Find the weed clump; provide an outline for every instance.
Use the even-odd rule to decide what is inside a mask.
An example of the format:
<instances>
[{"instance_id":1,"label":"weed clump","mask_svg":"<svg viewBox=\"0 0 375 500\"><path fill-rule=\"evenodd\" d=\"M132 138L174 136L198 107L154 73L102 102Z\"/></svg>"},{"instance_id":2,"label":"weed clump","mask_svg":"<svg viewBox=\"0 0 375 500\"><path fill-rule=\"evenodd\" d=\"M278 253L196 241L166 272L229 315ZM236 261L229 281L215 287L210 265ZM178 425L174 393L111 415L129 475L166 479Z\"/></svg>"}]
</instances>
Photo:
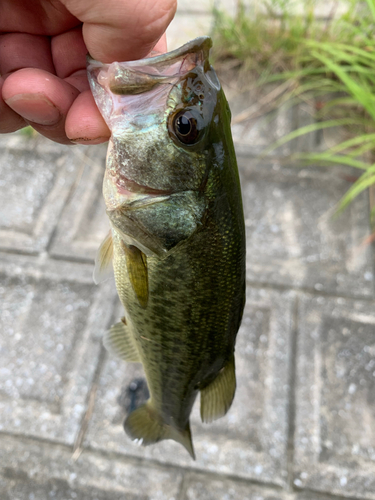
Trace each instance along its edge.
<instances>
[{"instance_id":1,"label":"weed clump","mask_svg":"<svg viewBox=\"0 0 375 500\"><path fill-rule=\"evenodd\" d=\"M312 131L345 125L347 132L345 140L323 152L298 153L298 161L323 165L348 165L361 171L358 179L341 200L339 210L344 209L357 195L370 186L375 186L375 39L373 35L375 26L375 0L356 1L348 0L345 12L339 13L337 9L345 2L335 2L328 16L321 18L316 15L314 2L310 0L303 3L300 12L296 11L293 0L268 0L256 9L247 10L243 3L239 2L236 15L232 18L222 12L215 11L214 45L216 49L214 56L219 64L236 66L240 72L251 72L256 75L259 84L281 81L291 83L283 87L288 94L282 96L283 103L287 98L291 103L297 99L313 101L316 112L316 123L297 130L279 140L273 147L277 147L290 140ZM274 106L280 105L280 96L275 101ZM375 220L375 205L371 215Z\"/></svg>"}]
</instances>

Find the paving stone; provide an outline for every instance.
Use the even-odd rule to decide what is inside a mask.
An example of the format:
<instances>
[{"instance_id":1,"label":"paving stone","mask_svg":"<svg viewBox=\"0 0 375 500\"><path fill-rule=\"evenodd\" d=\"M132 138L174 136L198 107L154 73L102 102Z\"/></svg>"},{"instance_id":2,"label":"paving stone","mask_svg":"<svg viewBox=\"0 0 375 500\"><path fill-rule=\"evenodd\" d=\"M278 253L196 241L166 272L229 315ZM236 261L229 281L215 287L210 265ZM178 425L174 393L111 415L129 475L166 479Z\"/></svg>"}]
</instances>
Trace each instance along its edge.
<instances>
[{"instance_id":1,"label":"paving stone","mask_svg":"<svg viewBox=\"0 0 375 500\"><path fill-rule=\"evenodd\" d=\"M266 486L259 485L220 478L215 479L206 475L200 474L188 474L184 481L183 494L181 500L282 500L332 500L332 497L312 492L290 493L276 488L272 489ZM334 500L340 500L340 498L336 496Z\"/></svg>"},{"instance_id":2,"label":"paving stone","mask_svg":"<svg viewBox=\"0 0 375 500\"><path fill-rule=\"evenodd\" d=\"M325 494L314 491L301 491L292 496L293 500L343 500L346 498L344 497L335 495L335 496L330 495L330 494L325 495Z\"/></svg>"},{"instance_id":3,"label":"paving stone","mask_svg":"<svg viewBox=\"0 0 375 500\"><path fill-rule=\"evenodd\" d=\"M356 198L341 217L333 218L336 205L351 184L345 180L345 169L303 169L283 167L276 161L268 163L260 162L243 157L239 157L247 236L247 279L254 282L296 287L304 287L326 292L363 297L373 296L373 254L371 246L362 244L370 233L367 194Z\"/></svg>"},{"instance_id":4,"label":"paving stone","mask_svg":"<svg viewBox=\"0 0 375 500\"><path fill-rule=\"evenodd\" d=\"M314 132L301 136L276 148L275 143L295 129L312 124L314 120L314 111L311 103L301 103L292 107L288 104L277 106L275 101L288 91L288 82L280 84L267 84L259 88L256 80L245 78L238 72L226 68L224 63L217 65L217 72L222 85L232 113L232 135L237 153L248 156L266 155L268 157L284 157L296 152L304 152L316 149L319 135Z\"/></svg>"},{"instance_id":5,"label":"paving stone","mask_svg":"<svg viewBox=\"0 0 375 500\"><path fill-rule=\"evenodd\" d=\"M130 385L143 377L141 364L124 363L108 355L99 382L95 408L85 444L94 449L153 459L166 464L175 464L222 473L228 473L281 485L285 484L286 468L288 384L288 368L289 364L291 319L294 300L291 292L281 293L263 290L249 289L244 319L239 334L236 350L237 394L231 409L227 416L210 425L200 424L199 405L195 405L192 416L192 431L197 459L194 463L181 445L168 440L149 447L138 447L125 435L122 425L126 412L123 404Z\"/></svg>"},{"instance_id":6,"label":"paving stone","mask_svg":"<svg viewBox=\"0 0 375 500\"><path fill-rule=\"evenodd\" d=\"M34 131L30 134L24 131L28 129L22 129L16 132L8 134L0 134L0 147L2 152L9 150L17 150L29 153L35 152L39 154L47 153L64 154L68 150L72 150L73 147L56 143L46 138ZM74 145L74 149L84 149L84 147Z\"/></svg>"},{"instance_id":7,"label":"paving stone","mask_svg":"<svg viewBox=\"0 0 375 500\"><path fill-rule=\"evenodd\" d=\"M14 145L3 148L0 160L0 197L2 201L0 212L0 249L20 250L24 252L37 252L45 249L56 226L59 215L65 203L75 179L81 163L76 153L81 150L59 145L55 148L51 148L43 140L25 139L19 134L9 139L9 143Z\"/></svg>"},{"instance_id":8,"label":"paving stone","mask_svg":"<svg viewBox=\"0 0 375 500\"><path fill-rule=\"evenodd\" d=\"M204 14L211 13L215 5L217 8L218 0L203 0L199 2L192 2L188 0L179 0L177 7L177 15L183 15L187 13L194 13L197 18L197 14L201 15Z\"/></svg>"},{"instance_id":9,"label":"paving stone","mask_svg":"<svg viewBox=\"0 0 375 500\"><path fill-rule=\"evenodd\" d=\"M300 103L291 107L287 104L276 107L276 99L290 90L286 84L268 84L258 88L256 80L246 79L237 72L225 69L225 63L217 65L217 72L222 85L232 113L232 135L236 150L238 154L249 156L284 157L294 153L315 150L320 146L321 135L315 131L275 147L276 142L294 130L314 123L314 114L313 103Z\"/></svg>"},{"instance_id":10,"label":"paving stone","mask_svg":"<svg viewBox=\"0 0 375 500\"><path fill-rule=\"evenodd\" d=\"M181 14L177 12L173 20L167 30L167 38L168 50L173 50L177 48L197 37L210 35L212 28L213 18L212 14L202 14L198 15L195 13L185 13Z\"/></svg>"},{"instance_id":11,"label":"paving stone","mask_svg":"<svg viewBox=\"0 0 375 500\"><path fill-rule=\"evenodd\" d=\"M109 281L97 288L92 281L92 266L30 257L2 254L0 261L0 315L2 339L0 351L0 431L37 436L72 444L78 431L86 405L86 400L93 378L101 347L100 338L110 322L115 294L114 283Z\"/></svg>"},{"instance_id":12,"label":"paving stone","mask_svg":"<svg viewBox=\"0 0 375 500\"><path fill-rule=\"evenodd\" d=\"M244 107L248 110L253 109L253 104L246 92L244 96L243 92L232 98L228 95L228 100L233 116L232 134L237 153L256 156L264 152L266 148L270 146L294 129L292 120L294 110L283 106L279 109L261 116L253 120L247 120L237 123L235 121L238 115L244 111ZM292 147L293 143L289 142L269 152L271 156L283 156L290 155L293 151Z\"/></svg>"},{"instance_id":13,"label":"paving stone","mask_svg":"<svg viewBox=\"0 0 375 500\"><path fill-rule=\"evenodd\" d=\"M175 470L170 471L150 465L138 463L130 463L112 458L108 458L87 452L81 455L77 461L73 461L71 450L64 446L55 445L26 439L20 440L6 436L2 436L0 455L0 496L2 500L125 500L176 500L178 495L182 479L182 473Z\"/></svg>"},{"instance_id":14,"label":"paving stone","mask_svg":"<svg viewBox=\"0 0 375 500\"><path fill-rule=\"evenodd\" d=\"M83 167L80 176L77 180L76 185L62 213L51 247L50 254L65 258L76 258L93 260L100 244L109 230L109 224L102 193L102 187L105 165L107 145L90 146L82 154Z\"/></svg>"},{"instance_id":15,"label":"paving stone","mask_svg":"<svg viewBox=\"0 0 375 500\"><path fill-rule=\"evenodd\" d=\"M184 493L181 500L269 500L291 500L292 497L281 491L262 487L252 484L225 479L218 478L218 479L209 478L203 475L193 474L189 474L184 481Z\"/></svg>"},{"instance_id":16,"label":"paving stone","mask_svg":"<svg viewBox=\"0 0 375 500\"><path fill-rule=\"evenodd\" d=\"M295 474L294 483L296 487L327 492L357 498L375 499L375 436L373 430L375 426L375 302L355 301L341 298L335 299L303 296L300 305L297 363L296 422L294 470Z\"/></svg>"}]
</instances>

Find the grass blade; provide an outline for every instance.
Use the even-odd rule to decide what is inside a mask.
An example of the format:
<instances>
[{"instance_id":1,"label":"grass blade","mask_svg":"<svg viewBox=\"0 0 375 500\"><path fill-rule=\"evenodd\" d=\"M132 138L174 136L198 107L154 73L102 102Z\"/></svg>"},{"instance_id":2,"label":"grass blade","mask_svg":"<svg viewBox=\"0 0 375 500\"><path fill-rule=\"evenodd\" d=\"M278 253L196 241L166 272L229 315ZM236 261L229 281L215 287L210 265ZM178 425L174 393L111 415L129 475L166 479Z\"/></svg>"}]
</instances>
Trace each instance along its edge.
<instances>
[{"instance_id":1,"label":"grass blade","mask_svg":"<svg viewBox=\"0 0 375 500\"><path fill-rule=\"evenodd\" d=\"M375 4L373 0L366 0L370 11L372 15L374 22L375 20Z\"/></svg>"},{"instance_id":2,"label":"grass blade","mask_svg":"<svg viewBox=\"0 0 375 500\"><path fill-rule=\"evenodd\" d=\"M279 147L292 140L302 136L308 133L330 128L354 124L353 119L349 118L345 118L341 119L328 120L323 122L317 122L300 128L291 132L285 136L282 137L278 140L272 144L262 153L261 158L267 154L271 151Z\"/></svg>"},{"instance_id":3,"label":"grass blade","mask_svg":"<svg viewBox=\"0 0 375 500\"><path fill-rule=\"evenodd\" d=\"M300 153L293 156L293 159L297 161L302 161L309 164L320 164L326 166L332 164L340 165L344 165L367 171L369 166L367 163L360 160L357 160L346 155L335 155L328 153L322 152L324 153Z\"/></svg>"}]
</instances>

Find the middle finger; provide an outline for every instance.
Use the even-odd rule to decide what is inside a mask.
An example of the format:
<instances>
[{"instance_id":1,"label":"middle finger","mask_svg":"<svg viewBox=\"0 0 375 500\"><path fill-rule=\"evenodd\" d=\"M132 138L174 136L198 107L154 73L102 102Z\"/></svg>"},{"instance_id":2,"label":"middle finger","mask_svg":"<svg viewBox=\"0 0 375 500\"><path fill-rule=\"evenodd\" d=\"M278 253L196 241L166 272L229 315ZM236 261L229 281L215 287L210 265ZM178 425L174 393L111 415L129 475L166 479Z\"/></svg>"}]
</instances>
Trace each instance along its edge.
<instances>
[{"instance_id":1,"label":"middle finger","mask_svg":"<svg viewBox=\"0 0 375 500\"><path fill-rule=\"evenodd\" d=\"M8 74L23 68L38 68L55 74L54 66L51 54L50 41L50 37L18 33L9 33L0 35L0 74L4 76Z\"/></svg>"}]
</instances>

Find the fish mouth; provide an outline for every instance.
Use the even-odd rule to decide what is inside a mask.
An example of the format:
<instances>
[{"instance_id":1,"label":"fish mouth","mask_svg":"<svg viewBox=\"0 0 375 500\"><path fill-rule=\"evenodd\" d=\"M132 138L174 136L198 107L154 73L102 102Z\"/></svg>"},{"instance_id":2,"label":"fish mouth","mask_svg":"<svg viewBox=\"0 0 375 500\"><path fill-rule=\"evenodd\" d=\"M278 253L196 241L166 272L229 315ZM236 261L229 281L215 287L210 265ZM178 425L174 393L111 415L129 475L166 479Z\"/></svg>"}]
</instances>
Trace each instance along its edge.
<instances>
[{"instance_id":1,"label":"fish mouth","mask_svg":"<svg viewBox=\"0 0 375 500\"><path fill-rule=\"evenodd\" d=\"M155 197L163 197L171 195L174 191L170 190L155 189L145 185L142 185L117 173L114 175L106 171L103 182L103 193L107 210L114 211L134 201L144 199L145 201Z\"/></svg>"},{"instance_id":2,"label":"fish mouth","mask_svg":"<svg viewBox=\"0 0 375 500\"><path fill-rule=\"evenodd\" d=\"M112 181L116 186L118 193L127 196L129 192L130 195L135 194L160 195L168 195L172 194L173 190L165 190L152 188L148 186L139 184L138 183L123 176L116 175L118 176L112 177Z\"/></svg>"},{"instance_id":3,"label":"fish mouth","mask_svg":"<svg viewBox=\"0 0 375 500\"><path fill-rule=\"evenodd\" d=\"M134 61L116 62L108 64L97 61L88 56L87 63L88 77L93 94L97 102L101 102L103 98L103 91L112 97L112 107L107 105L100 111L112 131L111 124L113 112L113 107L123 107L123 96L136 98L138 94L146 93L161 86L169 86L175 84L178 79L192 71L196 66L202 66L206 72L210 69L208 57L212 42L210 37L199 37L177 49L167 53ZM219 83L215 82L216 86L220 87ZM132 98L127 104L133 102ZM127 114L131 113L128 108Z\"/></svg>"}]
</instances>

